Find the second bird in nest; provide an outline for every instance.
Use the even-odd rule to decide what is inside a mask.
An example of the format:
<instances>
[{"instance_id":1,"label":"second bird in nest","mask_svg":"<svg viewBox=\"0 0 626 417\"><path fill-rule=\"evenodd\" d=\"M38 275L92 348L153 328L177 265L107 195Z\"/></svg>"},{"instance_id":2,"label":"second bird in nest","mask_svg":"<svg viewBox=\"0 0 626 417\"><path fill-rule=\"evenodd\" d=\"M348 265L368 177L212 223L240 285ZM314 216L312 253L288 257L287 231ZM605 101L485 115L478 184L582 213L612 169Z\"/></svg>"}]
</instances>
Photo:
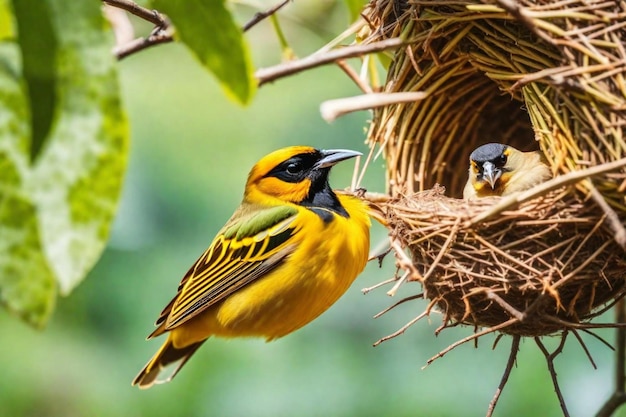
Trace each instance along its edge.
<instances>
[{"instance_id":1,"label":"second bird in nest","mask_svg":"<svg viewBox=\"0 0 626 417\"><path fill-rule=\"evenodd\" d=\"M463 195L464 199L469 200L492 196L504 196L529 189L536 185L545 181L552 177L550 169L542 160L542 155L538 152L522 152L508 145L497 143L489 143L480 146L471 153L470 158L469 177L464 189Z\"/></svg>"}]
</instances>

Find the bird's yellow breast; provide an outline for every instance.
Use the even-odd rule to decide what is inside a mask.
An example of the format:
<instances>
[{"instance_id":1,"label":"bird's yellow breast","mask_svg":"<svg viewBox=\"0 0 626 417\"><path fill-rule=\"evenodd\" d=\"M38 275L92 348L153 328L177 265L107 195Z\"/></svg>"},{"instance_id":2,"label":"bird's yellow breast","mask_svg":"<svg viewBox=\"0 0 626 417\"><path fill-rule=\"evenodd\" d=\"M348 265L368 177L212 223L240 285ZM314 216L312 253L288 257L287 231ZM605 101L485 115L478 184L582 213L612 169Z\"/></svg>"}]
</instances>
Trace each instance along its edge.
<instances>
[{"instance_id":1,"label":"bird's yellow breast","mask_svg":"<svg viewBox=\"0 0 626 417\"><path fill-rule=\"evenodd\" d=\"M350 286L359 273L364 269L368 258L370 221L364 203L353 197L340 195L340 202L349 214L348 218L335 214L330 222L326 222L316 213L303 207L298 207L299 213L294 223L296 231L293 241L295 249L279 267L265 276L249 284L193 319L187 325L172 329L173 342L180 340L187 344L194 340L203 340L211 335L230 337L241 336L261 336L269 340L281 337L307 324L329 308Z\"/></svg>"}]
</instances>

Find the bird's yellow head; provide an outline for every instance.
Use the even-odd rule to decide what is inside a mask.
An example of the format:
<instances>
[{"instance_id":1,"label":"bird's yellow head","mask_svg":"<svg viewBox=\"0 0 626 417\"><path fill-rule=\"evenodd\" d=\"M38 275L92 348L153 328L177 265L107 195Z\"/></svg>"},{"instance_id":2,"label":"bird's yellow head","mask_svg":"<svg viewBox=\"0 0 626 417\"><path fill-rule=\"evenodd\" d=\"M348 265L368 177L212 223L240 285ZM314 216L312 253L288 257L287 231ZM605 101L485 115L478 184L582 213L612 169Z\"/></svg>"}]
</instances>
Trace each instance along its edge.
<instances>
[{"instance_id":1,"label":"bird's yellow head","mask_svg":"<svg viewBox=\"0 0 626 417\"><path fill-rule=\"evenodd\" d=\"M501 195L515 167L515 156L521 152L509 146L499 143L489 143L480 146L473 151L470 156L470 179L474 188L479 195Z\"/></svg>"},{"instance_id":2,"label":"bird's yellow head","mask_svg":"<svg viewBox=\"0 0 626 417\"><path fill-rule=\"evenodd\" d=\"M264 197L273 197L280 200L297 204L313 203L316 197L327 195L330 197L334 196L328 184L328 175L332 166L342 161L362 154L355 151L339 149L333 150L320 150L305 146L294 146L275 151L261 159L251 170L246 185L245 198L255 201L262 201Z\"/></svg>"}]
</instances>

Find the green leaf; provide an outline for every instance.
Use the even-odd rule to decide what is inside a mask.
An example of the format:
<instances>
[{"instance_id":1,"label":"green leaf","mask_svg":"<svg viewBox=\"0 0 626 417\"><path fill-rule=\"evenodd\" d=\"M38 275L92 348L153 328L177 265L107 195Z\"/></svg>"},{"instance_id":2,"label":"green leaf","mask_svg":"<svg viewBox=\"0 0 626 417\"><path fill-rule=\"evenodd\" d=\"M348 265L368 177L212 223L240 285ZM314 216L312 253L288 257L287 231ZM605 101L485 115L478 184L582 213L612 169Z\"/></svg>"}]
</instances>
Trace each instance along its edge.
<instances>
[{"instance_id":1,"label":"green leaf","mask_svg":"<svg viewBox=\"0 0 626 417\"><path fill-rule=\"evenodd\" d=\"M127 154L128 126L121 106L115 62L111 54L112 36L103 20L99 2L88 1L38 0L31 3L33 8L45 3L44 9L57 43L53 59L40 60L37 64L52 66L44 69L55 78L55 95L52 122L43 148L35 161L31 162L32 126L29 120L29 93L25 90L28 58L18 56L36 51L7 42L0 42L0 302L32 324L43 327L53 310L57 293L68 294L85 276L99 258L107 240L109 229L119 198ZM17 33L25 27L18 24Z\"/></svg>"},{"instance_id":2,"label":"green leaf","mask_svg":"<svg viewBox=\"0 0 626 417\"><path fill-rule=\"evenodd\" d=\"M25 102L15 64L19 56L17 47L8 43L0 43L0 143L0 302L10 310L20 315L29 322L39 326L47 320L53 308L56 297L56 287L55 278L42 251L37 221L36 206L25 189L25 177L28 170L29 156L27 134L28 128Z\"/></svg>"},{"instance_id":3,"label":"green leaf","mask_svg":"<svg viewBox=\"0 0 626 417\"><path fill-rule=\"evenodd\" d=\"M9 8L8 0L0 0L0 41L7 39L11 39L14 35L13 31L13 27L12 14Z\"/></svg>"},{"instance_id":4,"label":"green leaf","mask_svg":"<svg viewBox=\"0 0 626 417\"><path fill-rule=\"evenodd\" d=\"M19 0L13 0L13 7L19 30L18 43L21 49L22 63L22 71L27 87L31 120L31 135L30 158L34 161L41 150L51 127L56 98L56 83L54 62L57 51L56 35L52 27L51 16L47 1Z\"/></svg>"},{"instance_id":5,"label":"green leaf","mask_svg":"<svg viewBox=\"0 0 626 417\"><path fill-rule=\"evenodd\" d=\"M360 16L361 12L362 12L365 5L367 4L368 0L344 0L348 8L350 16L350 21L353 22L357 20Z\"/></svg>"},{"instance_id":6,"label":"green leaf","mask_svg":"<svg viewBox=\"0 0 626 417\"><path fill-rule=\"evenodd\" d=\"M243 104L249 103L256 89L256 81L254 77L253 67L248 47L241 30L226 7L224 0L153 0L154 7L168 16L175 26L177 38L190 48L193 53L207 69L215 75L228 96Z\"/></svg>"}]
</instances>

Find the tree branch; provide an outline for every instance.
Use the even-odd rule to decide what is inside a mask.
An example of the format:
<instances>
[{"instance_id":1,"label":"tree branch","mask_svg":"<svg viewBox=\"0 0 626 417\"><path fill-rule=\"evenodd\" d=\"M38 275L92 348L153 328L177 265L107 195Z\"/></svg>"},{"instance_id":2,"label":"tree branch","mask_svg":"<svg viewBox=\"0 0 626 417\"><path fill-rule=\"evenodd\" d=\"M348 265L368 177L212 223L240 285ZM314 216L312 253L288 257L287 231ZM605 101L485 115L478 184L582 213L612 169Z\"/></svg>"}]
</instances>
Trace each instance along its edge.
<instances>
[{"instance_id":1,"label":"tree branch","mask_svg":"<svg viewBox=\"0 0 626 417\"><path fill-rule=\"evenodd\" d=\"M258 12L241 28L244 33L260 22L270 16L274 14L292 0L285 0L264 12Z\"/></svg>"},{"instance_id":2,"label":"tree branch","mask_svg":"<svg viewBox=\"0 0 626 417\"><path fill-rule=\"evenodd\" d=\"M113 7L125 10L134 15L153 24L158 27L164 28L170 25L168 19L162 14L155 10L150 10L145 8L130 0L103 0L103 2Z\"/></svg>"},{"instance_id":3,"label":"tree branch","mask_svg":"<svg viewBox=\"0 0 626 417\"><path fill-rule=\"evenodd\" d=\"M155 34L152 34L146 38L142 37L132 40L131 42L116 46L113 50L115 57L120 60L130 55L153 46L165 43L173 42L173 33L164 32L166 33L160 32Z\"/></svg>"},{"instance_id":4,"label":"tree branch","mask_svg":"<svg viewBox=\"0 0 626 417\"><path fill-rule=\"evenodd\" d=\"M258 80L259 86L278 79L301 72L305 70L332 63L336 61L348 58L357 57L373 53L391 49L395 49L402 45L404 41L400 38L391 38L365 45L361 44L352 45L322 53L318 52L301 59L266 68L262 68L256 71L255 76Z\"/></svg>"},{"instance_id":5,"label":"tree branch","mask_svg":"<svg viewBox=\"0 0 626 417\"><path fill-rule=\"evenodd\" d=\"M123 10L155 25L155 27L152 32L148 37L140 37L128 42L121 43L115 46L113 53L118 60L120 60L130 55L155 45L172 42L173 40L174 31L167 17L155 10L150 10L145 8L130 0L101 0L107 5L111 7Z\"/></svg>"}]
</instances>

